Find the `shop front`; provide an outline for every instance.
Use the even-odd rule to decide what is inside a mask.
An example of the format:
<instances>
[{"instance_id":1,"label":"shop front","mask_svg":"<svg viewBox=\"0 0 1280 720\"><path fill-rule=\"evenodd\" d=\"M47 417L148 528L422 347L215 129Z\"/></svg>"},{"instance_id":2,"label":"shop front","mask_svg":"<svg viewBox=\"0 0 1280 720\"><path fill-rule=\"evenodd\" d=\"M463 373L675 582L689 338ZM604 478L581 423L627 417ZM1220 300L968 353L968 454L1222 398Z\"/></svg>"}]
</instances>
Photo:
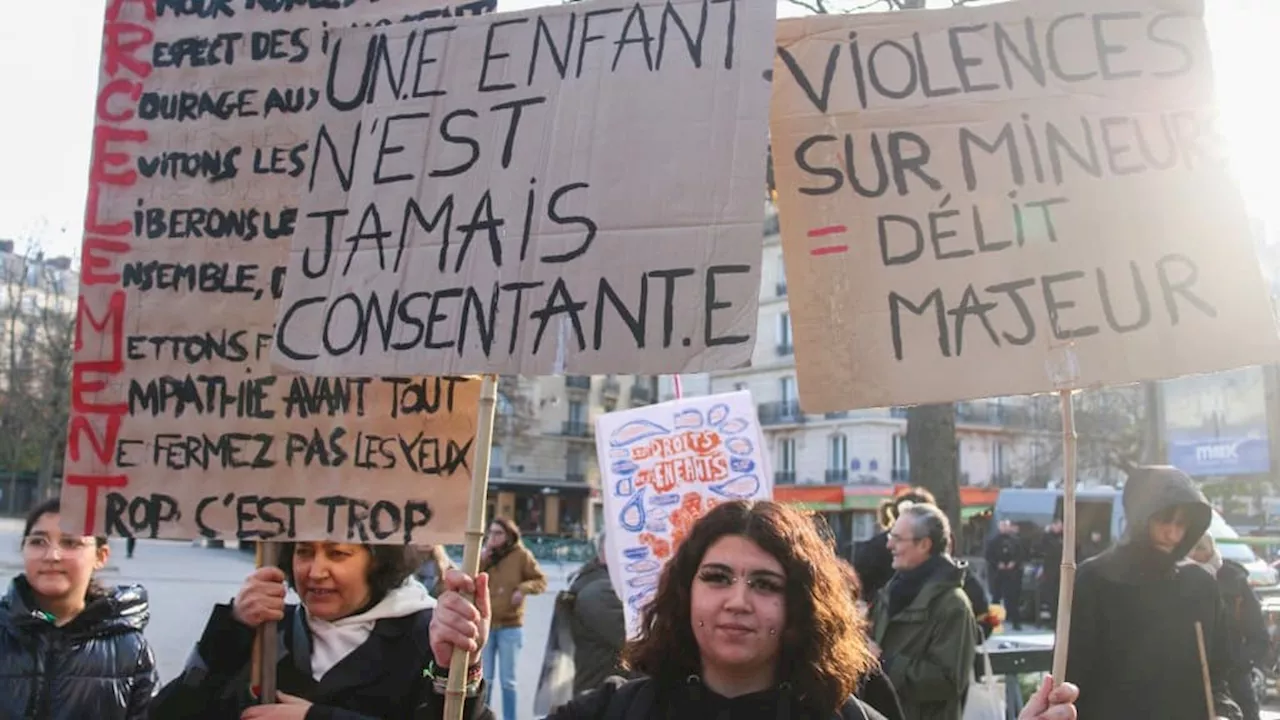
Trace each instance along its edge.
<instances>
[{"instance_id":1,"label":"shop front","mask_svg":"<svg viewBox=\"0 0 1280 720\"><path fill-rule=\"evenodd\" d=\"M504 478L491 480L488 492L487 517L506 517L512 519L524 535L578 538L586 538L591 488L580 482L533 479L518 479Z\"/></svg>"}]
</instances>

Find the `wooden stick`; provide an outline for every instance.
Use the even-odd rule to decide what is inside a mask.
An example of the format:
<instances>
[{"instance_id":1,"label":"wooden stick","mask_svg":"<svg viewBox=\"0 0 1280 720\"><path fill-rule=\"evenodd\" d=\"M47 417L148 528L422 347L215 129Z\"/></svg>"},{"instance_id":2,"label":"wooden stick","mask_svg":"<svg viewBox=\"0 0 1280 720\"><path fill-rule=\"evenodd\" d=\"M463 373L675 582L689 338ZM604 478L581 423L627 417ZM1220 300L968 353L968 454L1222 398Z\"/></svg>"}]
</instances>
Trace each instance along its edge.
<instances>
[{"instance_id":1,"label":"wooden stick","mask_svg":"<svg viewBox=\"0 0 1280 720\"><path fill-rule=\"evenodd\" d=\"M1206 703L1208 720L1216 720L1217 717L1213 701L1211 681L1202 624L1196 621L1195 628Z\"/></svg>"},{"instance_id":2,"label":"wooden stick","mask_svg":"<svg viewBox=\"0 0 1280 720\"><path fill-rule=\"evenodd\" d=\"M255 638L255 662L258 666L259 705L273 704L277 702L277 675L278 653L277 622L271 621L261 625ZM258 542L262 567L277 567L279 563L280 544L275 542Z\"/></svg>"},{"instance_id":3,"label":"wooden stick","mask_svg":"<svg viewBox=\"0 0 1280 720\"><path fill-rule=\"evenodd\" d=\"M477 419L476 447L464 547L462 572L473 577L478 574L481 548L486 532L486 518L487 492L498 379L496 375L483 375ZM465 701L466 677L469 662L468 653L465 649L456 648L451 660L447 685L443 720L461 720Z\"/></svg>"},{"instance_id":4,"label":"wooden stick","mask_svg":"<svg viewBox=\"0 0 1280 720\"><path fill-rule=\"evenodd\" d=\"M1055 686L1060 685L1065 681L1066 675L1076 568L1076 533L1077 438L1074 420L1073 398L1070 390L1062 390L1060 396L1062 423L1064 474L1063 491L1063 546L1052 671Z\"/></svg>"},{"instance_id":5,"label":"wooden stick","mask_svg":"<svg viewBox=\"0 0 1280 720\"><path fill-rule=\"evenodd\" d=\"M251 657L250 690L256 694L262 683L261 674L261 660L262 632L255 633L252 649ZM255 569L263 568L264 543L255 542Z\"/></svg>"}]
</instances>

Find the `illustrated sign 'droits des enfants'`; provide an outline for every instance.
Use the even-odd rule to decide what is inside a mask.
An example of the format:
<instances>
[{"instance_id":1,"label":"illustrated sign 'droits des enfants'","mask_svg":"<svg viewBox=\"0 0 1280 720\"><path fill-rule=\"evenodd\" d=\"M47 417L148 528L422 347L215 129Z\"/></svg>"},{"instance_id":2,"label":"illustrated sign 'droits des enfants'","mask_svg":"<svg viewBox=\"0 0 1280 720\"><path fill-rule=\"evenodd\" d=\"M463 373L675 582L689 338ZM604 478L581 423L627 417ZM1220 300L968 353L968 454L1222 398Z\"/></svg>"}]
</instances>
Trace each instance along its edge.
<instances>
[{"instance_id":1,"label":"illustrated sign 'droits des enfants'","mask_svg":"<svg viewBox=\"0 0 1280 720\"><path fill-rule=\"evenodd\" d=\"M280 368L321 374L502 372L541 375L617 372L674 373L741 366L749 361L756 324L774 3L739 0L602 0L483 17L334 32L311 144L320 154L307 173L271 358Z\"/></svg>"},{"instance_id":2,"label":"illustrated sign 'droits des enfants'","mask_svg":"<svg viewBox=\"0 0 1280 720\"><path fill-rule=\"evenodd\" d=\"M297 229L299 188L315 157L311 116L325 99L310 79L325 66L323 33L309 28L473 15L493 11L497 0L435 2L420 0L111 0L107 1L86 219L62 518L70 530L116 535L258 539L348 539L375 542L454 540L462 530L469 490L479 381L460 378L274 376L269 359L276 300L281 292L290 235Z\"/></svg>"},{"instance_id":3,"label":"illustrated sign 'droits des enfants'","mask_svg":"<svg viewBox=\"0 0 1280 720\"><path fill-rule=\"evenodd\" d=\"M779 24L771 129L802 406L814 412L1081 388L1275 362L1278 335L1254 253L1243 202L1228 169L1216 123L1210 58L1200 0L1059 0L923 12L832 16Z\"/></svg>"},{"instance_id":4,"label":"illustrated sign 'droits des enfants'","mask_svg":"<svg viewBox=\"0 0 1280 720\"><path fill-rule=\"evenodd\" d=\"M684 399L602 415L596 421L597 454L600 464L609 575L624 605L628 634L635 638L641 626L640 611L655 593L662 569L699 519L721 501L760 500L772 498L773 478L751 395L744 391Z\"/></svg>"}]
</instances>

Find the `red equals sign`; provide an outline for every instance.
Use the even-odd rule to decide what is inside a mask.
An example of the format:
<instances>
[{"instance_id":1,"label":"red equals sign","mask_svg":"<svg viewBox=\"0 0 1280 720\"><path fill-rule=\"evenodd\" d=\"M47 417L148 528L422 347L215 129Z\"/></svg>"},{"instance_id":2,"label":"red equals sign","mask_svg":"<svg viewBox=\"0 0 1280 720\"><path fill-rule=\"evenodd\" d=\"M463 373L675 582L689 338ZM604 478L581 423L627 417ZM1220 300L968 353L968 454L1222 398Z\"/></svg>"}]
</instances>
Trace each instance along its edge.
<instances>
[{"instance_id":1,"label":"red equals sign","mask_svg":"<svg viewBox=\"0 0 1280 720\"><path fill-rule=\"evenodd\" d=\"M847 232L847 227L843 225L834 225L810 230L806 235L810 238L822 238L842 234ZM848 251L848 245L844 244L833 244L816 247L810 250L811 256L819 256L844 253Z\"/></svg>"}]
</instances>

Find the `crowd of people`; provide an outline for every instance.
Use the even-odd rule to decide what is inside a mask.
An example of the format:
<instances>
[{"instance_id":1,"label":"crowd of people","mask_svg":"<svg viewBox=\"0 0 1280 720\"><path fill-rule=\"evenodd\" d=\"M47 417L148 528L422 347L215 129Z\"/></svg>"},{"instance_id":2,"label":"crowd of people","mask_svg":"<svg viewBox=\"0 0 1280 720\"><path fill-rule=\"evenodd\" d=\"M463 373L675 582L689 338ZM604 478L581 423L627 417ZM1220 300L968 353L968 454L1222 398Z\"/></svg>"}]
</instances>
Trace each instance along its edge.
<instances>
[{"instance_id":1,"label":"crowd of people","mask_svg":"<svg viewBox=\"0 0 1280 720\"><path fill-rule=\"evenodd\" d=\"M456 648L470 654L464 718L489 719L489 682L499 679L505 718L515 718L516 700L512 658L521 648L524 599L546 589L545 577L512 524L499 518L490 526L478 576L466 576L437 551L424 557L413 547L314 542L291 543L282 549L280 567L256 568L228 604L215 605L181 675L160 687L153 653L143 634L149 615L144 587L105 588L93 578L110 556L106 539L63 533L57 500L33 510L21 536L24 568L0 603L0 718L35 718L315 720L442 717L450 660ZM782 504L737 502L720 505L699 520L663 571L656 597L644 612L643 630L633 642L624 639L620 604L608 583L605 554L581 569L560 601L572 605L580 671L574 699L549 714L552 720L671 717L910 719L959 718L971 679L976 632L938 633L958 616L973 617L962 583L964 569L947 555L949 529L945 515L929 504L904 509L887 538L894 577L865 603L855 570L838 557L810 517ZM268 621L278 623L277 702L259 705L252 672L255 631ZM1076 687L1046 681L1019 716L1025 720L1075 718ZM286 602L290 587L300 602Z\"/></svg>"},{"instance_id":2,"label":"crowd of people","mask_svg":"<svg viewBox=\"0 0 1280 720\"><path fill-rule=\"evenodd\" d=\"M547 579L514 524L500 517L491 523L476 577L459 572L441 549L299 541L283 547L280 567L256 568L230 602L214 607L181 675L160 687L154 655L143 634L149 615L144 587L105 587L94 578L110 556L106 539L64 533L56 499L34 509L21 535L24 569L0 601L0 718L140 718L357 720L361 718L436 718L442 716L449 663L455 648L470 652L465 718L489 719L492 683L500 687L504 720L517 717L516 657L523 643L524 601L547 588ZM636 639L627 640L622 604L610 583L604 542L556 600L570 618L576 669L572 699L549 713L551 720L676 717L962 720L975 676L975 652L992 628L987 590L951 551L954 540L947 517L926 491L914 489L894 499L883 528L846 563L814 517L773 501L723 503L701 518L667 564ZM1067 678L1056 686L1048 677L1020 713L1024 720L1181 718L1257 719L1248 670L1269 644L1260 609L1243 568L1222 558L1208 532L1212 509L1190 478L1172 467L1137 469L1122 494L1129 530L1119 543L1082 563L1076 577ZM1012 527L1003 525L986 552L991 596L1006 603L1014 626L1027 550ZM277 703L259 705L251 673L255 632L266 622L278 623ZM1041 583L1056 590L1062 532L1056 521L1043 535ZM300 602L285 601L291 588Z\"/></svg>"}]
</instances>

